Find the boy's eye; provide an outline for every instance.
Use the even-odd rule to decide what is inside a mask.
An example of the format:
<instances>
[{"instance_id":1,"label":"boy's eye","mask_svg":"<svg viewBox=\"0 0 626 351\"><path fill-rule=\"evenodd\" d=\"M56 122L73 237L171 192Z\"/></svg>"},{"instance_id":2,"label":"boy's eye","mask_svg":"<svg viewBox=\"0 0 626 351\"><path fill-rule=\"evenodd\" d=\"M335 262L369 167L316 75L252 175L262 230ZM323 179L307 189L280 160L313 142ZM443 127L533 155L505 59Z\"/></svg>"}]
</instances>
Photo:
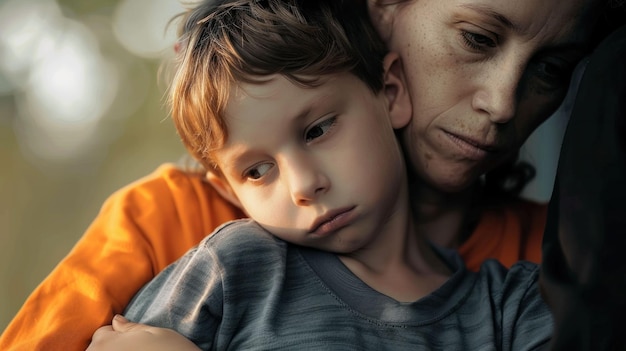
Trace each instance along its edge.
<instances>
[{"instance_id":1,"label":"boy's eye","mask_svg":"<svg viewBox=\"0 0 626 351\"><path fill-rule=\"evenodd\" d=\"M264 176L273 166L272 164L268 163L263 163L254 166L244 172L244 176L245 178L253 180L257 180Z\"/></svg>"},{"instance_id":2,"label":"boy's eye","mask_svg":"<svg viewBox=\"0 0 626 351\"><path fill-rule=\"evenodd\" d=\"M336 121L336 117L332 117L310 127L305 133L305 141L308 143L326 134L334 125Z\"/></svg>"},{"instance_id":3,"label":"boy's eye","mask_svg":"<svg viewBox=\"0 0 626 351\"><path fill-rule=\"evenodd\" d=\"M492 48L497 46L497 42L485 35L480 34L462 30L461 33L462 38L465 45L474 50L479 50L487 48Z\"/></svg>"}]
</instances>

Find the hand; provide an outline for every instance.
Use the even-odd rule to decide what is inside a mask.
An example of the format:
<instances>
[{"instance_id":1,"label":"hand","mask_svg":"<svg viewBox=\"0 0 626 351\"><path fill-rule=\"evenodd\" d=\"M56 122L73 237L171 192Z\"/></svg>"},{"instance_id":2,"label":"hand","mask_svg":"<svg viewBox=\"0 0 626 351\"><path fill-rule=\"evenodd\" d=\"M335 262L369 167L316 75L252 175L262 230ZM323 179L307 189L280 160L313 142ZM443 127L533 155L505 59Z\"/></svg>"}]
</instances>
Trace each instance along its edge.
<instances>
[{"instance_id":1,"label":"hand","mask_svg":"<svg viewBox=\"0 0 626 351\"><path fill-rule=\"evenodd\" d=\"M155 351L161 350L165 351L169 350L182 351L196 351L200 350L197 346L180 334L171 329L161 328L130 322L121 315L116 315L112 321L112 325L104 326L100 328L93 334L92 340L86 351L100 351L113 350L118 351L143 349Z\"/></svg>"}]
</instances>

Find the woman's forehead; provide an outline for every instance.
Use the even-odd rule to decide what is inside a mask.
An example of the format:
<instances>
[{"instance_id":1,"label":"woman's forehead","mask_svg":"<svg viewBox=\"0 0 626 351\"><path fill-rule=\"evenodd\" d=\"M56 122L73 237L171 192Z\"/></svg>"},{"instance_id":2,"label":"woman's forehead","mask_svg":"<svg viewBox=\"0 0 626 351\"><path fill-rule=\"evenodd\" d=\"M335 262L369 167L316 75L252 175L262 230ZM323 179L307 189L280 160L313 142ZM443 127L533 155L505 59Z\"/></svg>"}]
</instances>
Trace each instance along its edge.
<instances>
[{"instance_id":1,"label":"woman's forehead","mask_svg":"<svg viewBox=\"0 0 626 351\"><path fill-rule=\"evenodd\" d=\"M482 20L488 21L520 35L539 38L543 37L548 41L583 41L592 26L598 11L592 11L599 8L603 0L448 0L444 1L436 0L412 0L401 2L398 8L393 13L393 17L403 17L404 20L392 21L395 34L406 35L412 31L411 27L415 28L421 25L423 21L430 21L436 18L446 22L455 21L455 23L467 22L480 25ZM477 19L477 23L472 22Z\"/></svg>"}]
</instances>

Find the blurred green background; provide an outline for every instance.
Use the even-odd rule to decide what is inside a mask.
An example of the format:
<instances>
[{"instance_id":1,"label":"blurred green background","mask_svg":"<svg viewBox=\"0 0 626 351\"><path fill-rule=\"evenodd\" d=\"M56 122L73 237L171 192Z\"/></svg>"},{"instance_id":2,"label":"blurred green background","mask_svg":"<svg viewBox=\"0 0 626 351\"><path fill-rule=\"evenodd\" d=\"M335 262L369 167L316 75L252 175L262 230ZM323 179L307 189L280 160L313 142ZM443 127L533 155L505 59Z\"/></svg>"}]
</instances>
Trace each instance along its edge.
<instances>
[{"instance_id":1,"label":"blurred green background","mask_svg":"<svg viewBox=\"0 0 626 351\"><path fill-rule=\"evenodd\" d=\"M4 329L29 294L67 253L96 215L104 200L117 189L149 173L163 162L175 162L185 153L163 106L164 85L157 81L159 65L172 54L175 26L166 31L166 22L183 9L178 0L0 0L0 332ZM545 202L551 193L555 161L565 118L555 118L533 135L522 155L537 166L539 179L527 187L526 196Z\"/></svg>"},{"instance_id":2,"label":"blurred green background","mask_svg":"<svg viewBox=\"0 0 626 351\"><path fill-rule=\"evenodd\" d=\"M150 172L163 162L177 161L184 152L163 105L164 85L157 82L157 71L161 62L171 54L175 26L165 32L167 20L183 9L177 0L0 0L0 332L4 329L28 295L72 247L95 216L106 197L117 189Z\"/></svg>"}]
</instances>

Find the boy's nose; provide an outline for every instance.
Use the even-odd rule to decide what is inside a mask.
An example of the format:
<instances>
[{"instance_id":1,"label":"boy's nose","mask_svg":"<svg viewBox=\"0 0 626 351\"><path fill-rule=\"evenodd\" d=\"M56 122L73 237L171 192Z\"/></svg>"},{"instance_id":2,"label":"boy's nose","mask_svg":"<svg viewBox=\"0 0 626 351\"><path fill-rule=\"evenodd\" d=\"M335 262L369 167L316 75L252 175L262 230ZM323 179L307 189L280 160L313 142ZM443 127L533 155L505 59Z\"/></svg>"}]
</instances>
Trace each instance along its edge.
<instances>
[{"instance_id":1,"label":"boy's nose","mask_svg":"<svg viewBox=\"0 0 626 351\"><path fill-rule=\"evenodd\" d=\"M317 200L320 195L326 193L330 187L330 181L326 175L312 160L301 158L291 161L287 167L287 180L292 200L297 206L306 206Z\"/></svg>"}]
</instances>

